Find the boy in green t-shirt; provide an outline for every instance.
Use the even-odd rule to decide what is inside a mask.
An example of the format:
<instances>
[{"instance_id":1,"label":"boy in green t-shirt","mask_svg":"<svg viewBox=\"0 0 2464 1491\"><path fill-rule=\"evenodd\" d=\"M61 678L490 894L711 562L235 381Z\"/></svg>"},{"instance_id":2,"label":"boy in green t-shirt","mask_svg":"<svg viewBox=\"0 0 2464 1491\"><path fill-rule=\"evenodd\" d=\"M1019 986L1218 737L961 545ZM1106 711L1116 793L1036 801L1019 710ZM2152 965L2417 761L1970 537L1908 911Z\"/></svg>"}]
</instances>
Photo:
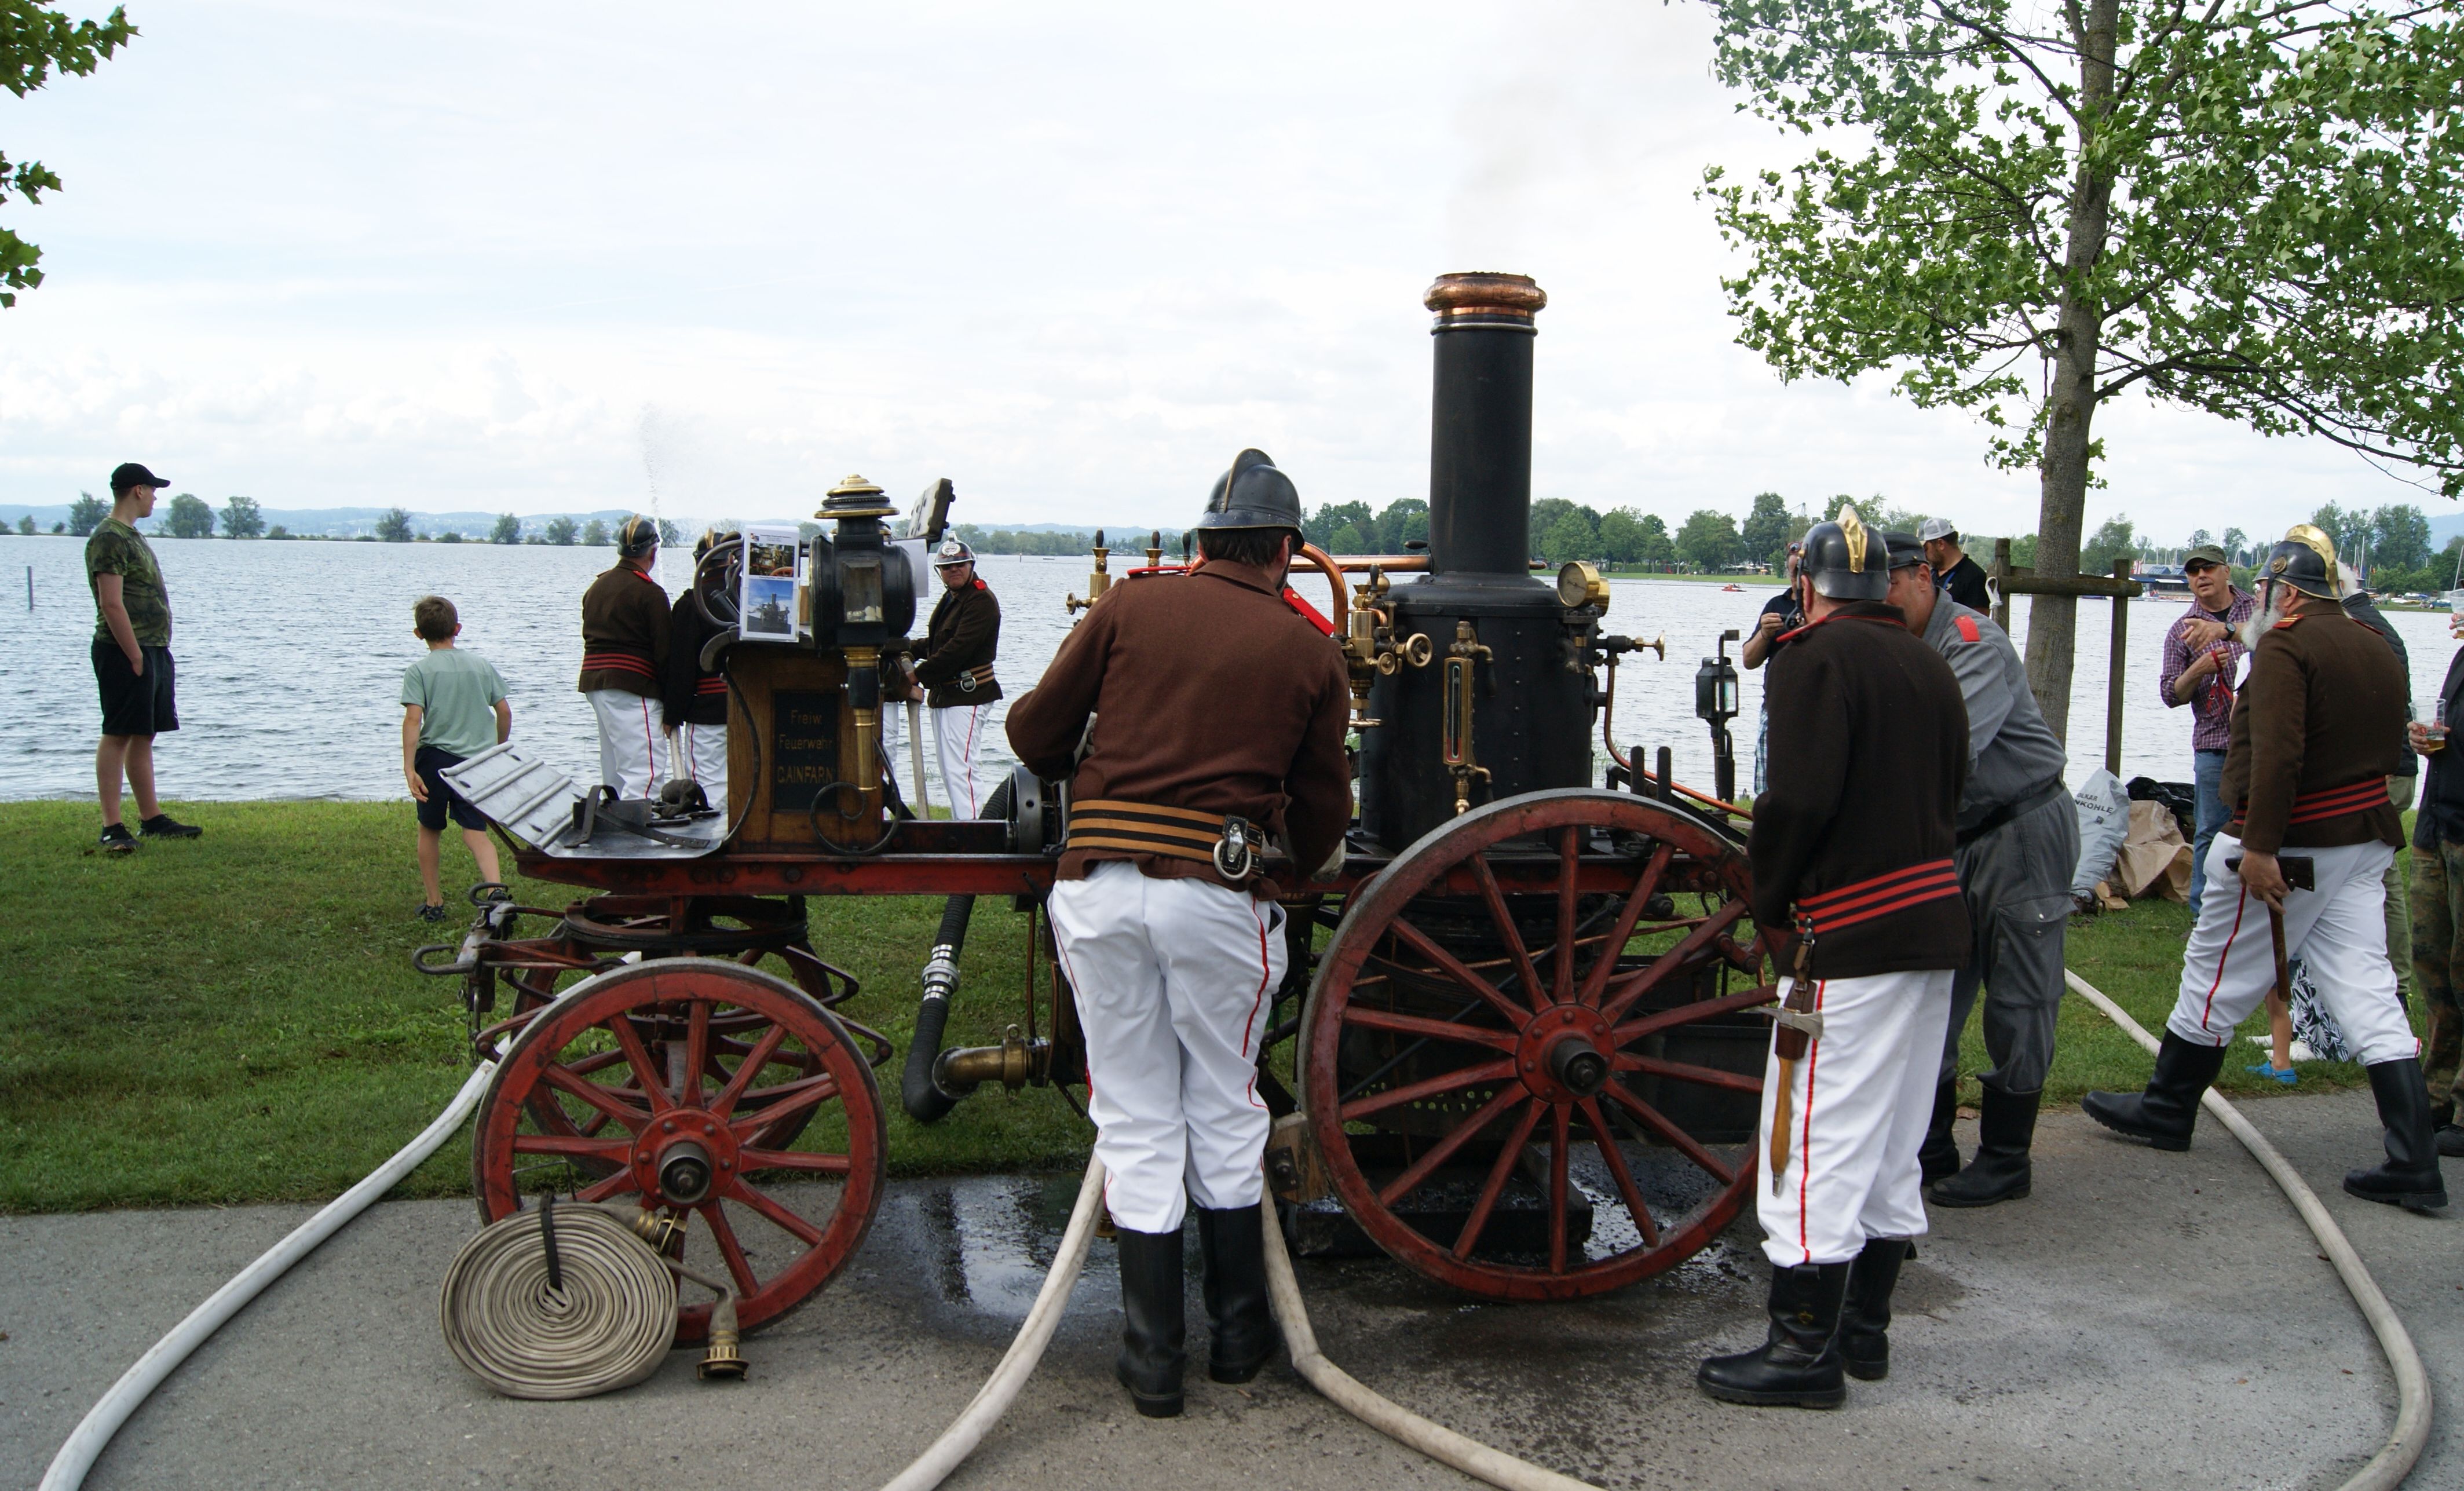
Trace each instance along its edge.
<instances>
[{"instance_id":1,"label":"boy in green t-shirt","mask_svg":"<svg viewBox=\"0 0 2464 1491\"><path fill-rule=\"evenodd\" d=\"M406 670L400 698L405 710L402 731L403 773L417 808L419 864L426 896L416 914L426 922L447 921L440 885L441 841L449 813L473 854L483 884L501 882L496 849L486 834L486 819L441 778L441 771L510 737L512 713L500 676L486 659L455 648L454 640L461 628L451 602L431 594L414 604L415 634L425 642L429 651Z\"/></svg>"}]
</instances>

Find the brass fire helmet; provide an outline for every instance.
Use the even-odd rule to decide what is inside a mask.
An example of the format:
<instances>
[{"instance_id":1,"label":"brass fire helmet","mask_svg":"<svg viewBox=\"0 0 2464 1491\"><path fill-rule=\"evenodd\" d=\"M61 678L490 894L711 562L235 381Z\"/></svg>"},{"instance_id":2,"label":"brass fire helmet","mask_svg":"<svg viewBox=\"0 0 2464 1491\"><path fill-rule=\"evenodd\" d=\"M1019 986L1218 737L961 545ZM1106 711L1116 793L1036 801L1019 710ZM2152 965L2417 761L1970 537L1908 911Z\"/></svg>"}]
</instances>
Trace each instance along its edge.
<instances>
[{"instance_id":1,"label":"brass fire helmet","mask_svg":"<svg viewBox=\"0 0 2464 1491\"><path fill-rule=\"evenodd\" d=\"M2298 524L2289 530L2284 540L2274 546L2259 575L2260 581L2277 581L2312 597L2333 600L2339 597L2340 576L2332 543L2321 530L2310 524Z\"/></svg>"}]
</instances>

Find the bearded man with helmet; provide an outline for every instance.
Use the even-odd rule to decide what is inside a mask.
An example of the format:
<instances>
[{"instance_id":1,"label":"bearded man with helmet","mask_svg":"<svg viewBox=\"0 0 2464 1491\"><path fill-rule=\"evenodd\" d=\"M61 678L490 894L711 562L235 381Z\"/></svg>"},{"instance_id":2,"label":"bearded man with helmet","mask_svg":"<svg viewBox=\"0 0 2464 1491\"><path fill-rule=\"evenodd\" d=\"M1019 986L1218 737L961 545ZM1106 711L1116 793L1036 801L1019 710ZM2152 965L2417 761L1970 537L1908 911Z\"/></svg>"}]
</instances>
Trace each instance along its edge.
<instances>
[{"instance_id":1,"label":"bearded man with helmet","mask_svg":"<svg viewBox=\"0 0 2464 1491\"><path fill-rule=\"evenodd\" d=\"M1001 619L998 600L976 572L974 552L966 542L952 537L935 550L933 564L945 588L929 618L926 636L909 667L913 677L924 690L933 723L937 759L952 817L976 818L982 812L975 778L976 764L990 705L1002 696L994 672Z\"/></svg>"},{"instance_id":2,"label":"bearded man with helmet","mask_svg":"<svg viewBox=\"0 0 2464 1491\"><path fill-rule=\"evenodd\" d=\"M626 799L648 799L658 790L658 743L667 731L663 699L669 655L671 603L654 575L660 533L654 519L636 514L626 518L616 532L619 563L595 578L582 601L583 656L577 687L589 699L598 725L603 783Z\"/></svg>"},{"instance_id":3,"label":"bearded man with helmet","mask_svg":"<svg viewBox=\"0 0 2464 1491\"><path fill-rule=\"evenodd\" d=\"M1262 451L1246 449L1218 480L1196 531L1203 561L1193 573L1133 576L1109 588L1065 640L1036 688L1013 703L1005 728L1018 758L1042 778L1070 779L1069 831L1046 910L1083 1029L1107 1204L1117 1230L1126 1328L1115 1369L1141 1415L1169 1417L1182 1409L1182 1218L1197 1205L1214 1380L1244 1383L1264 1366L1279 1341L1267 1304L1260 1203L1269 1115L1254 1085L1264 1017L1287 969L1284 913L1259 866L1265 836L1281 839L1297 871L1330 878L1340 869L1353 808L1344 742L1350 691L1339 647L1282 598L1284 579L1300 541L1301 507L1294 484Z\"/></svg>"},{"instance_id":4,"label":"bearded man with helmet","mask_svg":"<svg viewBox=\"0 0 2464 1491\"><path fill-rule=\"evenodd\" d=\"M1786 635L1769 666L1769 791L1756 799L1749 844L1755 922L1784 976L1758 1134L1764 1175L1754 1190L1772 1272L1766 1345L1702 1363L1697 1381L1709 1395L1729 1402L1829 1408L1845 1400L1844 1374L1871 1380L1887 1374L1889 1299L1913 1239L1926 1231L1917 1154L1932 1105L1955 973L1969 957L1971 929L1954 866L1954 820L1969 771L1968 724L1959 683L1941 654L1909 631L1903 612L1885 603L1890 569L1884 539L1847 506L1808 534L1795 588L1808 623Z\"/></svg>"},{"instance_id":5,"label":"bearded man with helmet","mask_svg":"<svg viewBox=\"0 0 2464 1491\"><path fill-rule=\"evenodd\" d=\"M2274 547L2256 578L2257 610L2249 624L2250 669L2233 706L2221 794L2232 815L2211 846L2199 916L2189 938L2177 995L2149 1083L2141 1094L2089 1093L2081 1106L2104 1127L2170 1151L2189 1149L2202 1094L2217 1075L2233 1034L2276 982L2272 923L2280 923L2285 958L2299 957L2367 1073L2385 1131L2386 1163L2347 1173L2343 1188L2352 1195L2419 1211L2447 1204L2424 1075L2387 950L2384 876L2403 834L2387 787L2403 736L2409 681L2380 634L2340 605L2338 567L2330 545L2304 524Z\"/></svg>"}]
</instances>

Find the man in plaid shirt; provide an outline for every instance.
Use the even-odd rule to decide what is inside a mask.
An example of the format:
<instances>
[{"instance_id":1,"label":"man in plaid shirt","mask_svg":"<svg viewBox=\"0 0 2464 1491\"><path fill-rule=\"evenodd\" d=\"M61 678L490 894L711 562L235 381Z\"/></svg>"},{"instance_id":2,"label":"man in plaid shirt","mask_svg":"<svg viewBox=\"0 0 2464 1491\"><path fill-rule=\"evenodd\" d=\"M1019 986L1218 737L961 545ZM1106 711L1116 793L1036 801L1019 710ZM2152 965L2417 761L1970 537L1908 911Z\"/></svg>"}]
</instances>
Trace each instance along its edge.
<instances>
[{"instance_id":1,"label":"man in plaid shirt","mask_svg":"<svg viewBox=\"0 0 2464 1491\"><path fill-rule=\"evenodd\" d=\"M2253 615L2254 599L2233 585L2227 558L2219 546L2205 544L2190 548L2183 561L2193 603L2184 617L2170 627L2165 639L2160 689L2167 708L2191 707L2197 809L2189 904L2195 918L2204 886L2204 864L2211 841L2229 815L2218 791L2228 744L2235 675L2247 650L2236 630Z\"/></svg>"}]
</instances>

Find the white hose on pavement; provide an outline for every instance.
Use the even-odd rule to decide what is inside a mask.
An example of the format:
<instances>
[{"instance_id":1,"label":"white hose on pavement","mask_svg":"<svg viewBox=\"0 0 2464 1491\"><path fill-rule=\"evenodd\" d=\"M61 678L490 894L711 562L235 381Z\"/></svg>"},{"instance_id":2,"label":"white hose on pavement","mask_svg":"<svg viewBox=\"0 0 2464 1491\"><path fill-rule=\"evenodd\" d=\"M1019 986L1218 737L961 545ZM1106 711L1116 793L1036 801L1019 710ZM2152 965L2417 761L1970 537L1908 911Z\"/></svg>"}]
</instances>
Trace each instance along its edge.
<instances>
[{"instance_id":1,"label":"white hose on pavement","mask_svg":"<svg viewBox=\"0 0 2464 1491\"><path fill-rule=\"evenodd\" d=\"M1102 1204L1105 1170L1100 1159L1090 1159L1080 1194L1051 1268L1030 1312L997 1369L963 1413L922 1455L884 1487L884 1491L931 1491L963 1461L1005 1413L1039 1361L1060 1321L1091 1241Z\"/></svg>"},{"instance_id":2,"label":"white hose on pavement","mask_svg":"<svg viewBox=\"0 0 2464 1491\"><path fill-rule=\"evenodd\" d=\"M2425 1449L2431 1419L2431 1394L2425 1369L2405 1327L2342 1230L2287 1160L2225 1099L2211 1086L2201 1101L2271 1175L2310 1229L2372 1329L2391 1368L2400 1393L2397 1416L2387 1443L2340 1491L2391 1491L2403 1482ZM2108 997L2075 973L2065 969L2067 985L2099 1008L2152 1054L2161 1043Z\"/></svg>"},{"instance_id":3,"label":"white hose on pavement","mask_svg":"<svg viewBox=\"0 0 2464 1491\"><path fill-rule=\"evenodd\" d=\"M493 1059L480 1063L446 1109L423 1132L380 1168L325 1207L226 1283L140 1358L81 1420L54 1458L38 1491L77 1491L110 1439L149 1395L187 1356L276 1279L410 1173L458 1129L475 1106L497 1064Z\"/></svg>"}]
</instances>

